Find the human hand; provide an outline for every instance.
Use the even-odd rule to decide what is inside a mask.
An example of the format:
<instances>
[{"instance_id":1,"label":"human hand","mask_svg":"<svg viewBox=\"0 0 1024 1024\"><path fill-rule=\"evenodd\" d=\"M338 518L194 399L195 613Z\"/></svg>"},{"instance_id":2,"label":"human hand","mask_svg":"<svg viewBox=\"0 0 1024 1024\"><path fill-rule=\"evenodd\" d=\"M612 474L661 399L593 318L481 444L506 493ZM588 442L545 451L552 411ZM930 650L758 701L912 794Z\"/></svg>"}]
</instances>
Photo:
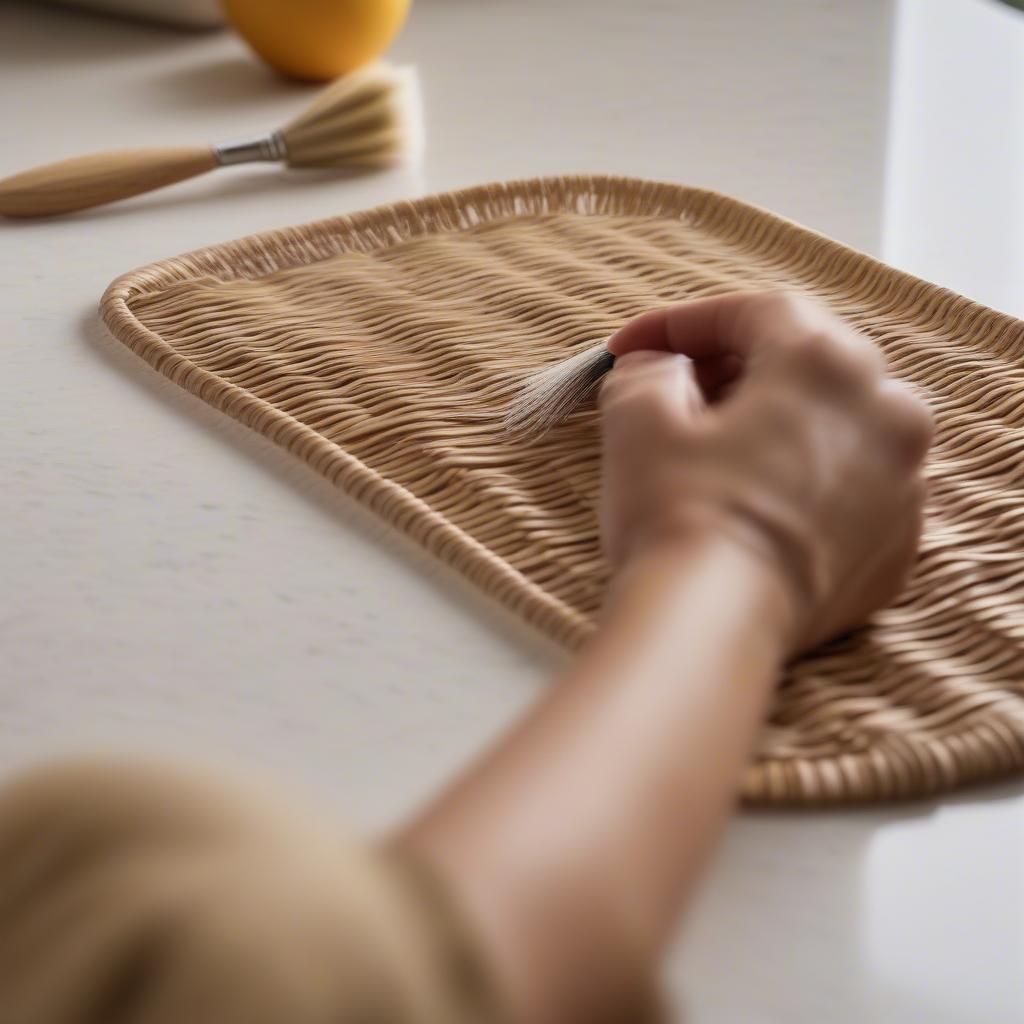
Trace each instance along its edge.
<instances>
[{"instance_id":1,"label":"human hand","mask_svg":"<svg viewBox=\"0 0 1024 1024\"><path fill-rule=\"evenodd\" d=\"M870 341L814 303L782 293L744 293L704 299L645 314L623 327L607 345L618 358L601 391L604 442L602 533L613 566L630 563L638 553L684 542L705 531L727 534L757 553L781 581L792 607L792 650L807 648L856 626L899 593L917 551L924 491L922 464L933 434L930 413L907 387L887 376L882 356Z\"/></svg>"}]
</instances>

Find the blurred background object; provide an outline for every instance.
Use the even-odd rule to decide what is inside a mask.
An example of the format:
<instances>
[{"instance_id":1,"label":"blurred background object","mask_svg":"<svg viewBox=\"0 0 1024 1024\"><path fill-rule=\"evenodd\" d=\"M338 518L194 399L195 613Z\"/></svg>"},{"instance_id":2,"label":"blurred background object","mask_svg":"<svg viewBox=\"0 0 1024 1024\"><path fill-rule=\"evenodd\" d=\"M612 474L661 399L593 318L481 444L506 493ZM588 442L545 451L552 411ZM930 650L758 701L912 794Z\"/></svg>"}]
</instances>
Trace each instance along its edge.
<instances>
[{"instance_id":1,"label":"blurred background object","mask_svg":"<svg viewBox=\"0 0 1024 1024\"><path fill-rule=\"evenodd\" d=\"M206 173L218 167L257 162L287 163L289 167L310 167L365 171L382 169L416 156L420 136L416 70L378 64L344 76L325 89L305 111L275 131L227 144L121 150L87 155L37 167L0 180L0 217L37 217L82 210L141 194Z\"/></svg>"},{"instance_id":2,"label":"blurred background object","mask_svg":"<svg viewBox=\"0 0 1024 1024\"><path fill-rule=\"evenodd\" d=\"M82 8L87 8L198 28L207 28L223 25L225 18L219 0L44 0Z\"/></svg>"},{"instance_id":3,"label":"blurred background object","mask_svg":"<svg viewBox=\"0 0 1024 1024\"><path fill-rule=\"evenodd\" d=\"M300 79L325 81L347 73L376 58L387 48L406 20L411 0L223 0L224 9L233 24L258 55L279 71Z\"/></svg>"}]
</instances>

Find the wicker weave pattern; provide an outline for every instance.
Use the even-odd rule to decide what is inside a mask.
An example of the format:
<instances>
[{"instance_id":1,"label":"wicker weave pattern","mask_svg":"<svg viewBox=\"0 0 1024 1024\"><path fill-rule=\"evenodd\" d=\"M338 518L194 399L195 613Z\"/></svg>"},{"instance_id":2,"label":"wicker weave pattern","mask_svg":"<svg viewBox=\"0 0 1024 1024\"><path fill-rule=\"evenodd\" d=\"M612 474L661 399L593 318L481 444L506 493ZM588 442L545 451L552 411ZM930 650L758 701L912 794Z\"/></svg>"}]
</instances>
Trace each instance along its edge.
<instances>
[{"instance_id":1,"label":"wicker weave pattern","mask_svg":"<svg viewBox=\"0 0 1024 1024\"><path fill-rule=\"evenodd\" d=\"M117 336L169 378L293 452L547 634L572 647L587 636L606 581L593 515L599 475L594 413L583 413L528 448L501 435L501 412L526 373L601 339L631 315L665 302L741 289L782 286L812 294L875 338L897 374L921 387L936 411L939 432L929 468L932 488L923 556L905 596L867 631L799 663L788 673L744 791L755 802L837 802L917 796L1024 767L1024 470L1024 323L892 269L782 219L711 192L621 179L571 177L482 187L229 243L144 268L114 281L103 300L104 317Z\"/></svg>"}]
</instances>

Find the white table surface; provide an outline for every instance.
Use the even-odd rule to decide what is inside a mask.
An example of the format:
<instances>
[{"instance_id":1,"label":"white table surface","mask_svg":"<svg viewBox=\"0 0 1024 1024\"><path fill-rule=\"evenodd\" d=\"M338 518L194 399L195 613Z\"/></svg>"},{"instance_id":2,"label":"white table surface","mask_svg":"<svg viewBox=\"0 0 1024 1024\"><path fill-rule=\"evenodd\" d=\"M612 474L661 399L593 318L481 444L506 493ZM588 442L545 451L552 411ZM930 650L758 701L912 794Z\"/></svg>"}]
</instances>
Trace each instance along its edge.
<instances>
[{"instance_id":1,"label":"white table surface","mask_svg":"<svg viewBox=\"0 0 1024 1024\"><path fill-rule=\"evenodd\" d=\"M239 761L312 791L360 825L393 821L531 701L559 656L354 510L307 467L169 384L105 334L94 313L102 288L121 271L212 242L451 187L541 173L618 172L710 186L768 207L995 306L1024 315L1024 17L990 0L420 0L393 54L420 66L429 149L421 168L352 181L259 168L224 174L92 214L0 227L0 474L0 769L6 771L50 753L109 745ZM915 805L840 813L742 813L667 971L696 1024L1005 1024L1024 1020L1024 787L1014 782ZM0 173L94 148L219 140L272 126L301 105L308 91L266 74L229 34L191 35L31 5L0 5Z\"/></svg>"}]
</instances>

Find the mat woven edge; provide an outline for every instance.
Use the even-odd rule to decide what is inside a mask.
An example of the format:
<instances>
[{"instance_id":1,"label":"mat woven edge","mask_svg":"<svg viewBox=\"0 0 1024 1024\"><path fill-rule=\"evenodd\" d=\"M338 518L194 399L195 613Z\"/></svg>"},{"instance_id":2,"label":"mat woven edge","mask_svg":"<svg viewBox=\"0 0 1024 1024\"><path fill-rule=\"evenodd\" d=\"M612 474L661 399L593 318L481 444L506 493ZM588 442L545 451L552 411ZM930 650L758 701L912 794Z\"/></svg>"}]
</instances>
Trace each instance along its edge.
<instances>
[{"instance_id":1,"label":"mat woven edge","mask_svg":"<svg viewBox=\"0 0 1024 1024\"><path fill-rule=\"evenodd\" d=\"M550 638L573 649L593 630L590 621L539 587L398 484L388 480L293 417L188 360L137 319L129 306L133 297L207 274L221 280L256 277L326 259L346 251L371 252L428 233L457 231L494 220L556 212L684 216L691 222L728 226L734 239L761 249L786 253L785 263L822 286L834 281L850 298L892 296L893 304L912 311L922 330L955 322L989 334L994 349L1002 352L1021 328L1021 322L947 289L919 279L792 221L710 190L622 177L573 176L542 178L477 186L242 238L162 260L119 276L106 290L100 304L101 315L115 337L176 384L305 460L312 468ZM1024 768L1024 739L999 722L979 722L950 739L930 737L917 742L894 736L865 751L824 758L757 762L748 769L741 792L746 801L770 804L830 804L920 797Z\"/></svg>"}]
</instances>

